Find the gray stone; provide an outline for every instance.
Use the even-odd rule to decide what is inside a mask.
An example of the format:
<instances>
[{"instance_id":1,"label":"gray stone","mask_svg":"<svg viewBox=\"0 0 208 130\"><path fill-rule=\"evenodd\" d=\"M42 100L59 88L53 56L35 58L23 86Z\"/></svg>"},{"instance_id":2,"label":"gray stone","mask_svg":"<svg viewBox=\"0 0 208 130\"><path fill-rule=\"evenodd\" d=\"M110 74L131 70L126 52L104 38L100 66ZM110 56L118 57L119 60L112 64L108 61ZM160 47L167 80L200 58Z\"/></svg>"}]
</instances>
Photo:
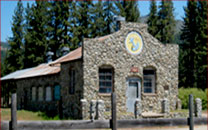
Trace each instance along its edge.
<instances>
[{"instance_id":1,"label":"gray stone","mask_svg":"<svg viewBox=\"0 0 208 130\"><path fill-rule=\"evenodd\" d=\"M82 113L82 117L81 117L83 120L88 119L87 114L88 113L87 109L88 111L87 106L87 100L85 99L81 99L81 103Z\"/></svg>"},{"instance_id":2,"label":"gray stone","mask_svg":"<svg viewBox=\"0 0 208 130\"><path fill-rule=\"evenodd\" d=\"M103 100L97 100L97 104L96 113L96 119L100 120L104 120L105 119L104 116L105 109L105 105Z\"/></svg>"},{"instance_id":3,"label":"gray stone","mask_svg":"<svg viewBox=\"0 0 208 130\"><path fill-rule=\"evenodd\" d=\"M177 102L176 109L181 110L182 106L181 104L181 100L178 98Z\"/></svg>"},{"instance_id":4,"label":"gray stone","mask_svg":"<svg viewBox=\"0 0 208 130\"><path fill-rule=\"evenodd\" d=\"M135 118L137 118L141 116L142 110L142 106L140 98L139 100L138 98L135 102Z\"/></svg>"},{"instance_id":5,"label":"gray stone","mask_svg":"<svg viewBox=\"0 0 208 130\"><path fill-rule=\"evenodd\" d=\"M96 114L96 100L91 100L90 105L90 117L91 121L94 121Z\"/></svg>"},{"instance_id":6,"label":"gray stone","mask_svg":"<svg viewBox=\"0 0 208 130\"><path fill-rule=\"evenodd\" d=\"M162 102L162 113L167 114L169 114L170 111L169 106L169 102L167 98L165 98Z\"/></svg>"},{"instance_id":7,"label":"gray stone","mask_svg":"<svg viewBox=\"0 0 208 130\"><path fill-rule=\"evenodd\" d=\"M197 117L201 117L202 115L202 102L200 98L196 98L195 101L195 108L194 106L195 110L195 116Z\"/></svg>"}]
</instances>

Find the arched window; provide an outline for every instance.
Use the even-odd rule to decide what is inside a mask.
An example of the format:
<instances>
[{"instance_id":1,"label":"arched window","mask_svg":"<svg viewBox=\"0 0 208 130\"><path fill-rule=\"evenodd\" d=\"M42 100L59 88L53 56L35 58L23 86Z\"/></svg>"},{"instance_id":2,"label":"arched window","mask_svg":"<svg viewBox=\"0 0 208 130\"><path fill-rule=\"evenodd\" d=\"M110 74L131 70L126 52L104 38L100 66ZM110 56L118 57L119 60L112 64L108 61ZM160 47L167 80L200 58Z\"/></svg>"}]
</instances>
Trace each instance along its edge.
<instances>
[{"instance_id":1,"label":"arched window","mask_svg":"<svg viewBox=\"0 0 208 130\"><path fill-rule=\"evenodd\" d=\"M145 68L143 71L143 89L144 93L155 93L155 85L156 87L155 83L156 77L156 73L155 69L151 68Z\"/></svg>"},{"instance_id":2,"label":"arched window","mask_svg":"<svg viewBox=\"0 0 208 130\"><path fill-rule=\"evenodd\" d=\"M100 68L99 69L99 92L102 93L111 93L113 90L113 82L114 74L113 74L114 72L112 67L102 67Z\"/></svg>"},{"instance_id":3,"label":"arched window","mask_svg":"<svg viewBox=\"0 0 208 130\"><path fill-rule=\"evenodd\" d=\"M36 87L32 87L32 101L35 101L36 99Z\"/></svg>"},{"instance_id":4,"label":"arched window","mask_svg":"<svg viewBox=\"0 0 208 130\"><path fill-rule=\"evenodd\" d=\"M60 85L55 85L54 92L54 99L56 100L60 100L61 93L60 88L61 90Z\"/></svg>"},{"instance_id":5,"label":"arched window","mask_svg":"<svg viewBox=\"0 0 208 130\"><path fill-rule=\"evenodd\" d=\"M73 68L72 67L69 71L69 77L70 75L69 79L70 77L69 82L69 94L74 94L75 92L75 69Z\"/></svg>"},{"instance_id":6,"label":"arched window","mask_svg":"<svg viewBox=\"0 0 208 130\"><path fill-rule=\"evenodd\" d=\"M51 86L47 86L46 89L46 101L51 101L52 99L52 97Z\"/></svg>"},{"instance_id":7,"label":"arched window","mask_svg":"<svg viewBox=\"0 0 208 130\"><path fill-rule=\"evenodd\" d=\"M43 87L39 87L38 90L38 101L43 101L43 93L44 95L43 91Z\"/></svg>"}]
</instances>

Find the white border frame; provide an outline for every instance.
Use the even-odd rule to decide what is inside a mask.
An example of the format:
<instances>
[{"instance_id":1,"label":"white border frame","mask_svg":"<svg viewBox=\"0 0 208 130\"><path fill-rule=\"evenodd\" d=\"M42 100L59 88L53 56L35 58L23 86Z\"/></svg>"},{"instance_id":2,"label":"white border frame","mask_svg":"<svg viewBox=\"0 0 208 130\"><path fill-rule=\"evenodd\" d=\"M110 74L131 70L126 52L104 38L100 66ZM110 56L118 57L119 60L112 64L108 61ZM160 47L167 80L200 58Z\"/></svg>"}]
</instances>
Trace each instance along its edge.
<instances>
[{"instance_id":1,"label":"white border frame","mask_svg":"<svg viewBox=\"0 0 208 130\"><path fill-rule=\"evenodd\" d=\"M125 45L126 49L128 52L129 53L133 55L139 55L143 49L143 43L144 43L142 38L140 34L139 33L135 31L131 31L130 33L129 32L125 39ZM127 39L130 34L132 34L132 33L136 33L141 39L142 43L141 45L142 45L140 50L136 53L132 53L132 52L128 50L127 45Z\"/></svg>"}]
</instances>

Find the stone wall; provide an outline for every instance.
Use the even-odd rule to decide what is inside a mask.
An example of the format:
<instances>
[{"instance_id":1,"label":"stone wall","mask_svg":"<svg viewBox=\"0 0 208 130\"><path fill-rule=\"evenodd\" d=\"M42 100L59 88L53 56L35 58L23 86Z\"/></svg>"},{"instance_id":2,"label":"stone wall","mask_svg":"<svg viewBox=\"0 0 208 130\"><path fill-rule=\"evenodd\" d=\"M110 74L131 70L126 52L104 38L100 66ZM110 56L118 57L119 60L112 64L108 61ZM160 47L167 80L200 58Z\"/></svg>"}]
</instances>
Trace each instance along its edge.
<instances>
[{"instance_id":1,"label":"stone wall","mask_svg":"<svg viewBox=\"0 0 208 130\"><path fill-rule=\"evenodd\" d=\"M80 118L82 117L81 99L83 99L83 78L82 61L80 60L75 60L77 61L73 61L64 63L61 64L60 81L62 83L60 83L62 87L62 91L61 92L63 96L62 99L63 99L63 103L64 115L65 117ZM69 92L70 78L70 69L72 69L72 67L75 71L75 92L74 94L70 94Z\"/></svg>"},{"instance_id":2,"label":"stone wall","mask_svg":"<svg viewBox=\"0 0 208 130\"><path fill-rule=\"evenodd\" d=\"M35 77L25 79L21 79L16 81L17 87L17 101L18 109L25 109L41 111L47 111L49 112L53 110L54 114L58 114L58 101L54 101L54 87L57 83L61 86L61 90L63 113L65 118L81 118L82 114L81 113L81 106L80 101L83 97L83 84L82 61L80 60L75 60L77 61L65 62L67 63L62 63L61 67L61 71L58 74ZM70 81L69 72L70 68L74 68L75 70L75 93L73 94L69 94L69 87ZM51 86L52 88L52 101L46 101L46 96L45 92L47 86ZM44 89L44 94L43 101L38 101L38 92L37 88L39 87L43 87ZM36 96L36 100L32 102L32 87L36 87L36 92L37 90ZM27 102L25 106L25 101Z\"/></svg>"},{"instance_id":3,"label":"stone wall","mask_svg":"<svg viewBox=\"0 0 208 130\"><path fill-rule=\"evenodd\" d=\"M20 109L26 109L38 111L53 111L57 112L58 101L55 101L53 97L53 90L55 85L58 84L59 84L60 79L59 77L59 73L55 75L51 75L35 77L24 79L20 79L16 81L17 89L17 108ZM52 87L52 101L46 101L45 99L46 95L45 93L47 85ZM44 92L43 97L43 101L39 101L38 98L38 93L37 88L39 87L43 87ZM32 87L36 87L36 100L34 101L32 101Z\"/></svg>"},{"instance_id":4,"label":"stone wall","mask_svg":"<svg viewBox=\"0 0 208 130\"><path fill-rule=\"evenodd\" d=\"M165 97L169 102L170 106L170 110L176 109L176 104L178 92L178 59L179 49L176 44L163 44L161 43L147 32L147 27L145 24L127 23L123 22L125 23L121 23L121 29L114 33L100 38L90 39L84 39L83 50L83 65L84 97L88 102L92 100L97 100L102 99L105 103L106 109L110 109L110 94L103 94L99 93L99 75L98 71L100 66L107 65L114 67L114 85L115 91L117 95L117 108L118 112L126 112L126 93L127 87L126 82L127 78L132 76L139 77L142 82L141 92L142 108L143 112L151 111L160 113L162 108L162 102ZM135 56L128 53L125 47L125 39L129 32L136 31L142 36L143 40L143 50L139 55ZM152 67L156 69L156 92L152 94L143 93L143 69L147 67ZM131 67L137 67L139 72L131 72Z\"/></svg>"}]
</instances>

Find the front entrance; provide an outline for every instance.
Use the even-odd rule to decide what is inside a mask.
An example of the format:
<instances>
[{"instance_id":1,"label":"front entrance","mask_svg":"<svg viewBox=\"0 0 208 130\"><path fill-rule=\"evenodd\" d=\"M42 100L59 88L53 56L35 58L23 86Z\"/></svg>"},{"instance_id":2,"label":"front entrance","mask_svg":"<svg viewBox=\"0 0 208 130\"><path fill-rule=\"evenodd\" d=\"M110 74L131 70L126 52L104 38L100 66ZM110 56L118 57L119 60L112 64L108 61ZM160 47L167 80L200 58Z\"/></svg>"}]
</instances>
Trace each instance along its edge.
<instances>
[{"instance_id":1,"label":"front entrance","mask_svg":"<svg viewBox=\"0 0 208 130\"><path fill-rule=\"evenodd\" d=\"M132 78L128 78L127 81L127 88L126 95L127 99L126 102L127 112L133 112L134 114L134 107L136 99L141 99L141 80L139 78L135 77L130 77Z\"/></svg>"}]
</instances>

